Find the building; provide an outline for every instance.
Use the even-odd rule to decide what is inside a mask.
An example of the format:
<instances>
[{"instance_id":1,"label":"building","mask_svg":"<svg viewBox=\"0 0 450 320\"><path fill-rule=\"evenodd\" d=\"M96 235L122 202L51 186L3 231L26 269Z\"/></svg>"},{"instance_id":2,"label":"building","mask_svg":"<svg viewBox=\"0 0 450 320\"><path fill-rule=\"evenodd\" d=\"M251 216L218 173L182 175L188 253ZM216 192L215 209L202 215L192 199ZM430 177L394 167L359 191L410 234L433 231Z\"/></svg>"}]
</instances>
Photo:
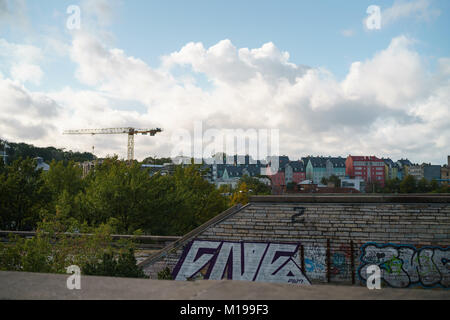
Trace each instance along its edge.
<instances>
[{"instance_id":1,"label":"building","mask_svg":"<svg viewBox=\"0 0 450 320\"><path fill-rule=\"evenodd\" d=\"M401 180L409 174L409 169L413 164L408 159L404 159L402 158L396 162L398 169L397 168L398 172L397 177Z\"/></svg>"},{"instance_id":2,"label":"building","mask_svg":"<svg viewBox=\"0 0 450 320\"><path fill-rule=\"evenodd\" d=\"M399 165L391 159L389 158L385 158L387 159L382 158L383 162L384 160L385 170L385 180L391 180L397 178L402 179L400 178L399 177Z\"/></svg>"},{"instance_id":3,"label":"building","mask_svg":"<svg viewBox=\"0 0 450 320\"><path fill-rule=\"evenodd\" d=\"M365 192L366 183L365 182L362 178L352 178L344 177L346 178L341 178L341 188L348 188L355 189L361 192Z\"/></svg>"},{"instance_id":4,"label":"building","mask_svg":"<svg viewBox=\"0 0 450 320\"><path fill-rule=\"evenodd\" d=\"M413 176L417 181L423 179L424 177L424 165L415 164L408 167L408 175Z\"/></svg>"},{"instance_id":5,"label":"building","mask_svg":"<svg viewBox=\"0 0 450 320\"><path fill-rule=\"evenodd\" d=\"M41 170L45 171L49 171L50 167L47 163L45 163L42 157L36 157L35 159L37 163L35 170L43 169Z\"/></svg>"},{"instance_id":6,"label":"building","mask_svg":"<svg viewBox=\"0 0 450 320\"><path fill-rule=\"evenodd\" d=\"M269 165L266 171L267 176L271 181L273 190L284 190L288 184L292 183L296 184L306 179L305 167L303 162L300 160L296 161L283 161L280 163L284 166L279 167L277 172L273 173L274 169Z\"/></svg>"},{"instance_id":7,"label":"building","mask_svg":"<svg viewBox=\"0 0 450 320\"><path fill-rule=\"evenodd\" d=\"M339 177L337 178L341 178L345 177L346 173L345 166L346 159L345 159L341 157L328 157L326 160L326 176L324 177L328 178L333 175Z\"/></svg>"},{"instance_id":8,"label":"building","mask_svg":"<svg viewBox=\"0 0 450 320\"><path fill-rule=\"evenodd\" d=\"M239 182L242 177L246 176L259 179L259 180L267 185L268 181L266 178L261 178L261 172L262 164L253 164L249 164L235 165L222 165L216 164L212 165L213 171L212 175L213 179L212 183L214 183L218 189L221 185L227 185L232 188L236 188Z\"/></svg>"},{"instance_id":9,"label":"building","mask_svg":"<svg viewBox=\"0 0 450 320\"><path fill-rule=\"evenodd\" d=\"M316 184L320 184L323 178L327 179L331 176L334 175L340 178L346 176L345 165L346 160L341 157L305 157L301 159L306 165L306 179L312 180Z\"/></svg>"},{"instance_id":10,"label":"building","mask_svg":"<svg viewBox=\"0 0 450 320\"><path fill-rule=\"evenodd\" d=\"M385 181L385 165L384 161L374 156L354 156L348 155L346 162L346 175L351 178L359 178L365 181L366 184L371 183L376 183L382 187L384 187Z\"/></svg>"},{"instance_id":11,"label":"building","mask_svg":"<svg viewBox=\"0 0 450 320\"><path fill-rule=\"evenodd\" d=\"M149 169L150 175L151 176L155 175L153 174L159 173L162 175L164 175L173 174L175 170L175 165L172 163L166 163L162 165L147 164L143 164L142 163L141 168L146 169L144 168Z\"/></svg>"},{"instance_id":12,"label":"building","mask_svg":"<svg viewBox=\"0 0 450 320\"><path fill-rule=\"evenodd\" d=\"M447 187L450 183L450 154L447 158L447 164L442 166L441 169L441 180L440 178L441 185L447 185Z\"/></svg>"},{"instance_id":13,"label":"building","mask_svg":"<svg viewBox=\"0 0 450 320\"><path fill-rule=\"evenodd\" d=\"M294 183L296 184L300 182L305 180L306 178L305 168L303 162L300 160L296 161L291 161L287 163L284 167L285 179L285 183L286 187L289 183Z\"/></svg>"},{"instance_id":14,"label":"building","mask_svg":"<svg viewBox=\"0 0 450 320\"><path fill-rule=\"evenodd\" d=\"M321 183L322 178L327 176L327 172L326 161L324 157L312 157L311 156L307 157L301 158L306 165L306 179L310 180L314 183L312 184L317 184Z\"/></svg>"},{"instance_id":15,"label":"building","mask_svg":"<svg viewBox=\"0 0 450 320\"><path fill-rule=\"evenodd\" d=\"M441 166L439 165L424 164L424 177L427 181L432 182L430 181L435 180L437 181L441 179Z\"/></svg>"},{"instance_id":16,"label":"building","mask_svg":"<svg viewBox=\"0 0 450 320\"><path fill-rule=\"evenodd\" d=\"M409 167L409 175L413 176L416 180L420 180L424 178L428 181L437 180L437 181L441 179L441 166L439 165L433 165L424 163L420 165L416 164Z\"/></svg>"}]
</instances>

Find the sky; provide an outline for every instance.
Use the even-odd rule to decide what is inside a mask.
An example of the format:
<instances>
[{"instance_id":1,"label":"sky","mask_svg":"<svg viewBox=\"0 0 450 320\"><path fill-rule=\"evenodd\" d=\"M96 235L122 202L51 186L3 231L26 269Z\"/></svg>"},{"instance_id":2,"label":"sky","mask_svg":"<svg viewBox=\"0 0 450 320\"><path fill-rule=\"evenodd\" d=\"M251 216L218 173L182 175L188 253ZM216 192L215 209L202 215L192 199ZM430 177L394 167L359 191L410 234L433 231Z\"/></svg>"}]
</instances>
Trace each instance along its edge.
<instances>
[{"instance_id":1,"label":"sky","mask_svg":"<svg viewBox=\"0 0 450 320\"><path fill-rule=\"evenodd\" d=\"M203 130L279 130L279 153L294 159L308 155L340 156L355 155L373 155L395 159L407 158L416 163L444 164L450 151L450 6L449 0L291 1L248 0L244 1L191 0L187 1L108 0L0 0L0 138L13 142L25 142L40 146L52 146L77 151L94 151L98 157L115 154L126 158L127 135L62 135L63 130L74 129L124 127L150 128L161 127L164 131L154 137L135 136L135 157L140 160L149 156L173 156L188 143L179 136L189 131L194 138L194 127L201 123ZM373 20L370 5L380 8L379 24L371 28L368 22ZM80 9L77 17L71 6Z\"/></svg>"}]
</instances>

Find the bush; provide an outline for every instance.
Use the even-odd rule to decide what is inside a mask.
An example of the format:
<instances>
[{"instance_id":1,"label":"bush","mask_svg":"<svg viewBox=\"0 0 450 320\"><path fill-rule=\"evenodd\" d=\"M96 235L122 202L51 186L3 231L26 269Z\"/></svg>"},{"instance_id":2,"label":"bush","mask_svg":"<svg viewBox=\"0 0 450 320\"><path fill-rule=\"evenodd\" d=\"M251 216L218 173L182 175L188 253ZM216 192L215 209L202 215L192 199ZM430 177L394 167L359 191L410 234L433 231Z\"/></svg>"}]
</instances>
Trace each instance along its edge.
<instances>
[{"instance_id":1,"label":"bush","mask_svg":"<svg viewBox=\"0 0 450 320\"><path fill-rule=\"evenodd\" d=\"M166 268L160 271L157 276L158 278L158 280L174 280L171 273L170 269L167 266Z\"/></svg>"},{"instance_id":2,"label":"bush","mask_svg":"<svg viewBox=\"0 0 450 320\"><path fill-rule=\"evenodd\" d=\"M91 263L86 263L82 268L82 273L86 275L106 276L119 277L146 278L148 278L140 267L137 266L133 248L129 248L128 252L120 252L117 258L112 252L104 253L102 260Z\"/></svg>"}]
</instances>

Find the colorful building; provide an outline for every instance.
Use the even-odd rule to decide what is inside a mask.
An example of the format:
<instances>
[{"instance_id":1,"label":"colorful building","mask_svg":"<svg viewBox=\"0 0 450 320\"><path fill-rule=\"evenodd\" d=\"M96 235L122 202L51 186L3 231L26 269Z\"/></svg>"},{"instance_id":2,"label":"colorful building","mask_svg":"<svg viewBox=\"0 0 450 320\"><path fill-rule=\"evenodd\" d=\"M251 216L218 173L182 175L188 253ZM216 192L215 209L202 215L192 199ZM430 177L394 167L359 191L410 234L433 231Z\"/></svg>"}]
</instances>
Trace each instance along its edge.
<instances>
[{"instance_id":1,"label":"colorful building","mask_svg":"<svg viewBox=\"0 0 450 320\"><path fill-rule=\"evenodd\" d=\"M397 178L402 179L400 178L399 177L399 165L391 159L389 158L385 158L387 159L382 158L383 162L384 160L385 168L385 180L391 180Z\"/></svg>"},{"instance_id":2,"label":"colorful building","mask_svg":"<svg viewBox=\"0 0 450 320\"><path fill-rule=\"evenodd\" d=\"M274 173L274 169L269 165L267 168L267 176L271 179L272 183L272 187L282 189L286 187L289 183L293 183L297 184L302 181L306 179L305 168L304 163L300 160L298 161L280 161L280 166L278 167L278 171Z\"/></svg>"},{"instance_id":3,"label":"colorful building","mask_svg":"<svg viewBox=\"0 0 450 320\"><path fill-rule=\"evenodd\" d=\"M328 178L333 175L342 178L346 175L345 166L345 159L341 157L305 157L301 159L306 165L306 179L312 180L314 184L320 184L323 178Z\"/></svg>"},{"instance_id":4,"label":"colorful building","mask_svg":"<svg viewBox=\"0 0 450 320\"><path fill-rule=\"evenodd\" d=\"M384 161L374 156L354 156L348 155L346 162L346 175L351 178L359 178L363 179L367 183L378 183L382 187L384 187L385 181L385 165Z\"/></svg>"}]
</instances>

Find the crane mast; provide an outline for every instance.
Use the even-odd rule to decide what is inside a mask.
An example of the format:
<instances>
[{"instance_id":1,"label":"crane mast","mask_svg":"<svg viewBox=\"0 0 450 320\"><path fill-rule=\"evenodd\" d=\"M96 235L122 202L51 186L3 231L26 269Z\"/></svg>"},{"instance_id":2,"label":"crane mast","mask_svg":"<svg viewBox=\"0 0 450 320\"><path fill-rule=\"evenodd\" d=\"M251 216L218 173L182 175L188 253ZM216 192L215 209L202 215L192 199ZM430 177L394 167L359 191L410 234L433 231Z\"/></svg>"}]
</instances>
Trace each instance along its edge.
<instances>
[{"instance_id":1,"label":"crane mast","mask_svg":"<svg viewBox=\"0 0 450 320\"><path fill-rule=\"evenodd\" d=\"M94 135L99 134L128 134L127 155L127 160L131 162L134 158L134 135L139 134L145 135L150 134L150 136L155 136L157 133L162 132L162 128L147 129L135 128L129 127L124 128L117 128L95 129L90 129L68 130L64 131L63 134L71 135L88 134Z\"/></svg>"}]
</instances>

